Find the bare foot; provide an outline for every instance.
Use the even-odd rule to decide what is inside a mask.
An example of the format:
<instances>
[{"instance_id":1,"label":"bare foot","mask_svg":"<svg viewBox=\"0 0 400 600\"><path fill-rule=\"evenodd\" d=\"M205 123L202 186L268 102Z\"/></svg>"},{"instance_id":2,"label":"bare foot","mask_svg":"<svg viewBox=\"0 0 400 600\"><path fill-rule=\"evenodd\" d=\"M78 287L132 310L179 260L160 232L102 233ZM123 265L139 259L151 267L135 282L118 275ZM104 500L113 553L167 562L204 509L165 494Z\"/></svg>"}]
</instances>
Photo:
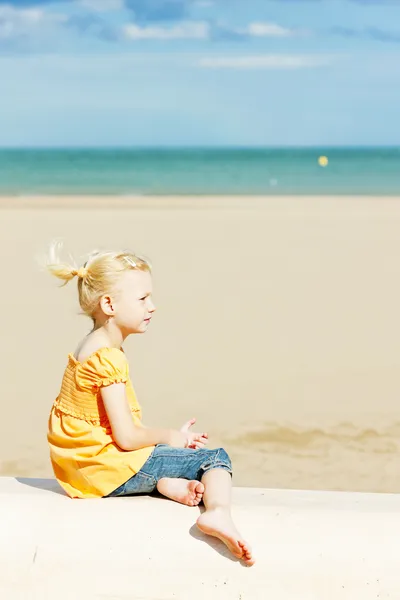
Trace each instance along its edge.
<instances>
[{"instance_id":1,"label":"bare foot","mask_svg":"<svg viewBox=\"0 0 400 600\"><path fill-rule=\"evenodd\" d=\"M226 544L226 545L235 557L243 560L248 566L252 566L255 561L253 558L250 546L242 539L233 522L229 511L221 508L211 510L207 510L197 519L197 525L203 533L216 537Z\"/></svg>"},{"instance_id":2,"label":"bare foot","mask_svg":"<svg viewBox=\"0 0 400 600\"><path fill-rule=\"evenodd\" d=\"M201 482L194 480L190 481L185 479L173 478L161 478L157 485L157 490L163 495L173 500L189 506L196 506L201 502L204 491L204 486Z\"/></svg>"}]
</instances>

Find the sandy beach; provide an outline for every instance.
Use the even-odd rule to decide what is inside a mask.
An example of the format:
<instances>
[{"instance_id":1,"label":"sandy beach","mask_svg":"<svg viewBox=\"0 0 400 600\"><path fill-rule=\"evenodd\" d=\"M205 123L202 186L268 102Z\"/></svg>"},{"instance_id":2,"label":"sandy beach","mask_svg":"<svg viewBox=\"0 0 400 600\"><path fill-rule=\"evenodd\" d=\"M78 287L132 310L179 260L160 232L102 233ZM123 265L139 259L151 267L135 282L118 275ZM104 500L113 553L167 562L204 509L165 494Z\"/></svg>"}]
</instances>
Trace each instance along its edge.
<instances>
[{"instance_id":1,"label":"sandy beach","mask_svg":"<svg viewBox=\"0 0 400 600\"><path fill-rule=\"evenodd\" d=\"M400 198L376 197L297 197L204 197L0 198L0 256L2 276L2 343L0 349L0 372L3 398L0 431L0 475L51 476L46 437L48 412L58 391L67 356L90 327L90 321L79 314L75 282L60 290L57 281L39 270L35 259L53 238L61 238L77 257L97 247L129 247L149 257L153 263L155 299L158 309L147 335L128 340L125 349L131 362L131 375L148 425L178 426L194 415L200 428L209 431L212 446L223 444L231 454L235 469L235 485L248 486L391 492L400 492L400 316Z\"/></svg>"}]
</instances>

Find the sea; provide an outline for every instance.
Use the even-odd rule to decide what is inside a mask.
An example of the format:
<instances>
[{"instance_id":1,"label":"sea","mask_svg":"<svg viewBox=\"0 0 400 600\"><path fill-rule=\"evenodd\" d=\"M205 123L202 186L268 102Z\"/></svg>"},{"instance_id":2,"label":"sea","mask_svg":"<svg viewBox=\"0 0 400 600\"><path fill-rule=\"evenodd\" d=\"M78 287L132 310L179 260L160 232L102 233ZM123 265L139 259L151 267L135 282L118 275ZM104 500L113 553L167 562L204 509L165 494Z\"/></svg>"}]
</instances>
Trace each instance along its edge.
<instances>
[{"instance_id":1,"label":"sea","mask_svg":"<svg viewBox=\"0 0 400 600\"><path fill-rule=\"evenodd\" d=\"M206 195L400 195L400 147L385 148L324 148L315 148L242 148L130 149L0 149L0 195L24 196L30 195Z\"/></svg>"}]
</instances>

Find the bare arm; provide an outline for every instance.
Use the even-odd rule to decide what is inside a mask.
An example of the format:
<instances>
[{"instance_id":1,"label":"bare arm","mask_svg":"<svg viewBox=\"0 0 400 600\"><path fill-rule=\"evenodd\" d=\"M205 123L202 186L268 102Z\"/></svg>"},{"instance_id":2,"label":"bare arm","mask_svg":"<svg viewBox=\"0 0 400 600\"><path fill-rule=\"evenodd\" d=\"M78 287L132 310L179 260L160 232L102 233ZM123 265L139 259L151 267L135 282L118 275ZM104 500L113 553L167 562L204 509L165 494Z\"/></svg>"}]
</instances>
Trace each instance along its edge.
<instances>
[{"instance_id":1,"label":"bare arm","mask_svg":"<svg viewBox=\"0 0 400 600\"><path fill-rule=\"evenodd\" d=\"M185 424L180 431L167 429L157 429L140 426L137 426L134 422L129 404L126 395L125 383L116 383L102 388L101 389L101 394L104 405L110 424L113 438L120 448L127 451L130 451L159 444L166 444L174 447L183 448L188 447L198 449L204 446L208 440L207 434L190 432L189 429L195 421L195 418Z\"/></svg>"},{"instance_id":2,"label":"bare arm","mask_svg":"<svg viewBox=\"0 0 400 600\"><path fill-rule=\"evenodd\" d=\"M135 425L126 395L125 383L116 383L109 386L101 388L101 394L104 405L111 427L113 437L115 441L121 449L128 451L136 450L142 448L159 444L179 445L184 448L185 437L183 433L166 429L155 429L142 427Z\"/></svg>"}]
</instances>

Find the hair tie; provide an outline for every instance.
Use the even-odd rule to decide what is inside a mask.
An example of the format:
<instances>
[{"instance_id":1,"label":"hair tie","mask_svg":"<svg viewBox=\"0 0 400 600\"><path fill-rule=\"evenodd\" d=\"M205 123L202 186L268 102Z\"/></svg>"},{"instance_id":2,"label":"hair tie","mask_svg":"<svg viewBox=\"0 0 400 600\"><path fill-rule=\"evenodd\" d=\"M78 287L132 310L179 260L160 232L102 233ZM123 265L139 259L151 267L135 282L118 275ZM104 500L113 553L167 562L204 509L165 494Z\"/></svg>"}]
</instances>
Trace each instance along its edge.
<instances>
[{"instance_id":1,"label":"hair tie","mask_svg":"<svg viewBox=\"0 0 400 600\"><path fill-rule=\"evenodd\" d=\"M72 275L82 279L87 275L87 270L85 267L81 267L81 268L72 271Z\"/></svg>"}]
</instances>

